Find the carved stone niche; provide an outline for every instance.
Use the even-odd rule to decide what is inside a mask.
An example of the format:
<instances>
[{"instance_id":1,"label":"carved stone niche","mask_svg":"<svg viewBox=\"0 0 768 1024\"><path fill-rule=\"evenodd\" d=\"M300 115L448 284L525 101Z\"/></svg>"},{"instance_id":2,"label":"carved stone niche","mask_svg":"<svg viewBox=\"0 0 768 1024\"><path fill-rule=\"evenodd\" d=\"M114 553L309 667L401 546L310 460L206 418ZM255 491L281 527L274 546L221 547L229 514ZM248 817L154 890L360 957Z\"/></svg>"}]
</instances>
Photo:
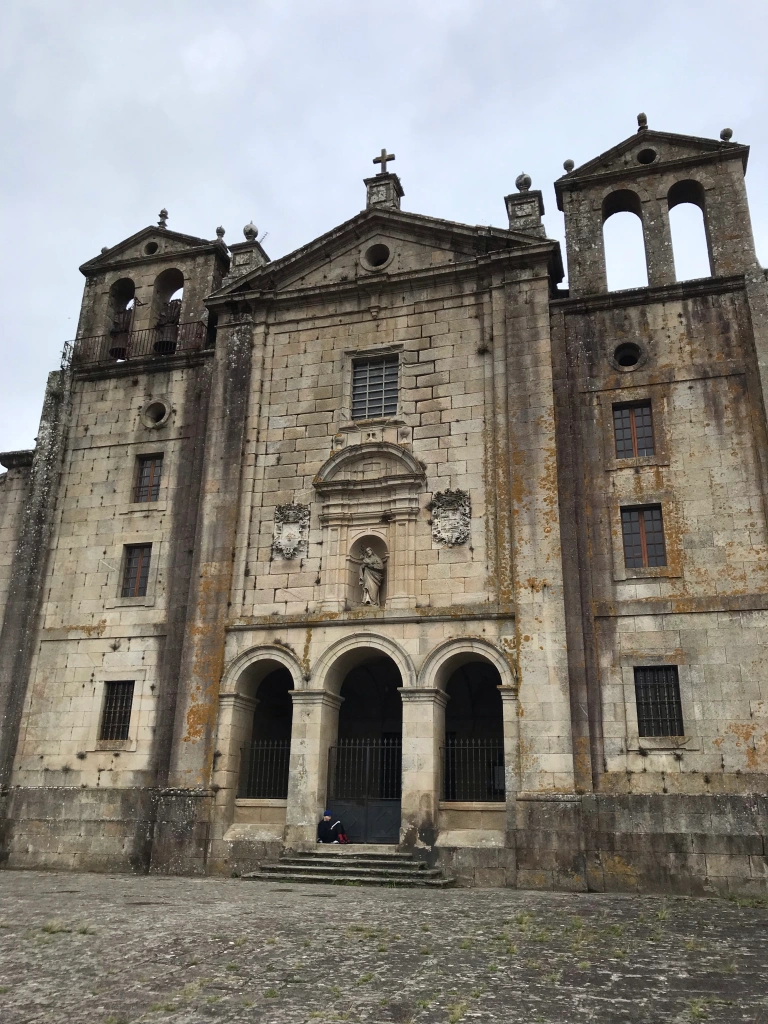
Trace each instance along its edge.
<instances>
[{"instance_id":1,"label":"carved stone niche","mask_svg":"<svg viewBox=\"0 0 768 1024\"><path fill-rule=\"evenodd\" d=\"M470 537L471 511L470 495L466 492L458 489L436 492L427 507L432 515L432 535L435 542L452 546L464 544Z\"/></svg>"},{"instance_id":2,"label":"carved stone niche","mask_svg":"<svg viewBox=\"0 0 768 1024\"><path fill-rule=\"evenodd\" d=\"M272 548L275 555L286 559L292 559L301 551L306 548L309 530L310 512L309 506L296 503L277 505L275 512L274 529Z\"/></svg>"},{"instance_id":3,"label":"carved stone niche","mask_svg":"<svg viewBox=\"0 0 768 1024\"><path fill-rule=\"evenodd\" d=\"M384 608L386 601L389 566L389 554L386 543L378 533L366 533L353 539L347 561L348 571L347 604L353 608L377 610Z\"/></svg>"},{"instance_id":4,"label":"carved stone niche","mask_svg":"<svg viewBox=\"0 0 768 1024\"><path fill-rule=\"evenodd\" d=\"M425 469L412 454L400 446L383 441L348 446L335 453L323 466L313 482L322 503L320 519L323 530L322 609L333 613L363 606L359 585L352 586L353 568L356 580L359 568L351 559L359 557L360 544L371 547L379 557L389 552L384 571L387 609L407 609L415 607L415 535L420 503L419 498L425 487ZM380 610L374 606L364 605L374 611Z\"/></svg>"}]
</instances>

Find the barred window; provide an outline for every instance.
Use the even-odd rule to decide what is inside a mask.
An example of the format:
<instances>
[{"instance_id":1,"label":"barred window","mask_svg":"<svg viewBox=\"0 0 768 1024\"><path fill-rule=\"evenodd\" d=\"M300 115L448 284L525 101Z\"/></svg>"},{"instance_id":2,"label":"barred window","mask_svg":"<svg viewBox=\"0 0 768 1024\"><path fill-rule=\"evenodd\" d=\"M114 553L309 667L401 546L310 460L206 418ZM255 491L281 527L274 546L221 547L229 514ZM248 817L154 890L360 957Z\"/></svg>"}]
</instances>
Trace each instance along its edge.
<instances>
[{"instance_id":1,"label":"barred window","mask_svg":"<svg viewBox=\"0 0 768 1024\"><path fill-rule=\"evenodd\" d=\"M163 454L143 456L138 458L138 469L133 500L137 502L153 502L158 500L163 461Z\"/></svg>"},{"instance_id":2,"label":"barred window","mask_svg":"<svg viewBox=\"0 0 768 1024\"><path fill-rule=\"evenodd\" d=\"M105 682L105 691L102 718L99 739L103 741L120 741L129 739L129 729L134 689L134 681Z\"/></svg>"},{"instance_id":3,"label":"barred window","mask_svg":"<svg viewBox=\"0 0 768 1024\"><path fill-rule=\"evenodd\" d=\"M666 557L661 506L656 505L636 508L622 508L621 513L625 566L629 568L636 567L653 567L667 565Z\"/></svg>"},{"instance_id":4,"label":"barred window","mask_svg":"<svg viewBox=\"0 0 768 1024\"><path fill-rule=\"evenodd\" d=\"M651 401L647 402L613 406L616 459L653 456L655 452Z\"/></svg>"},{"instance_id":5,"label":"barred window","mask_svg":"<svg viewBox=\"0 0 768 1024\"><path fill-rule=\"evenodd\" d=\"M137 597L146 596L152 544L142 544L140 545L126 545L125 550L125 556L123 580L121 597Z\"/></svg>"},{"instance_id":6,"label":"barred window","mask_svg":"<svg viewBox=\"0 0 768 1024\"><path fill-rule=\"evenodd\" d=\"M399 364L398 355L357 360L353 362L352 419L366 419L393 415L397 412Z\"/></svg>"},{"instance_id":7,"label":"barred window","mask_svg":"<svg viewBox=\"0 0 768 1024\"><path fill-rule=\"evenodd\" d=\"M669 736L683 736L684 732L677 666L639 667L634 668L638 729L640 737Z\"/></svg>"}]
</instances>

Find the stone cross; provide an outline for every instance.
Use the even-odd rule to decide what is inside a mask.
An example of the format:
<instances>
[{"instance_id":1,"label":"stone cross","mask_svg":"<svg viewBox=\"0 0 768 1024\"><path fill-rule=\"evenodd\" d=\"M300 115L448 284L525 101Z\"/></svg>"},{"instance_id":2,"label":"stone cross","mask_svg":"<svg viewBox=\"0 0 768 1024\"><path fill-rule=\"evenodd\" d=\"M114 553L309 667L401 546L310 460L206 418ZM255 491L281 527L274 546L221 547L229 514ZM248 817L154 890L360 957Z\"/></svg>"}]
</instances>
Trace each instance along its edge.
<instances>
[{"instance_id":1,"label":"stone cross","mask_svg":"<svg viewBox=\"0 0 768 1024\"><path fill-rule=\"evenodd\" d=\"M386 173L387 169L387 162L395 160L395 154L387 154L386 148L382 148L380 155L373 159L373 164L381 164L381 171L377 173Z\"/></svg>"}]
</instances>

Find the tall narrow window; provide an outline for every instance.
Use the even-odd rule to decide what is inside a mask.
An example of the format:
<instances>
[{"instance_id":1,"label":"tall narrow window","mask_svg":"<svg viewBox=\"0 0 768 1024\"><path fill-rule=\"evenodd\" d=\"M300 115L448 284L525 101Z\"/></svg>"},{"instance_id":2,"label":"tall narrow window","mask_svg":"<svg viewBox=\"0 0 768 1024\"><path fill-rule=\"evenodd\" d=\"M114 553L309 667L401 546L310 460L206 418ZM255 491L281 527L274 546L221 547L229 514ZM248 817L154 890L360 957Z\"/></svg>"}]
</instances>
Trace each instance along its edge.
<instances>
[{"instance_id":1,"label":"tall narrow window","mask_svg":"<svg viewBox=\"0 0 768 1024\"><path fill-rule=\"evenodd\" d=\"M134 681L105 682L105 695L99 739L103 741L120 741L129 739L129 729L134 689Z\"/></svg>"},{"instance_id":2,"label":"tall narrow window","mask_svg":"<svg viewBox=\"0 0 768 1024\"><path fill-rule=\"evenodd\" d=\"M125 549L125 558L121 597L137 597L146 596L152 544L142 544L140 545L127 545Z\"/></svg>"},{"instance_id":3,"label":"tall narrow window","mask_svg":"<svg viewBox=\"0 0 768 1024\"><path fill-rule=\"evenodd\" d=\"M667 564L664 540L662 512L659 505L634 508L621 508L621 514L625 564L626 568L663 566Z\"/></svg>"},{"instance_id":4,"label":"tall narrow window","mask_svg":"<svg viewBox=\"0 0 768 1024\"><path fill-rule=\"evenodd\" d=\"M143 456L138 458L138 468L133 501L138 502L153 502L158 500L163 460L163 454Z\"/></svg>"},{"instance_id":5,"label":"tall narrow window","mask_svg":"<svg viewBox=\"0 0 768 1024\"><path fill-rule=\"evenodd\" d=\"M655 451L651 402L623 405L614 405L613 409L616 459L653 456Z\"/></svg>"},{"instance_id":6,"label":"tall narrow window","mask_svg":"<svg viewBox=\"0 0 768 1024\"><path fill-rule=\"evenodd\" d=\"M677 666L634 668L638 726L638 732L641 737L668 736L683 736L684 732Z\"/></svg>"},{"instance_id":7,"label":"tall narrow window","mask_svg":"<svg viewBox=\"0 0 768 1024\"><path fill-rule=\"evenodd\" d=\"M353 364L352 419L366 419L393 415L397 412L398 392L398 355L357 360Z\"/></svg>"}]
</instances>

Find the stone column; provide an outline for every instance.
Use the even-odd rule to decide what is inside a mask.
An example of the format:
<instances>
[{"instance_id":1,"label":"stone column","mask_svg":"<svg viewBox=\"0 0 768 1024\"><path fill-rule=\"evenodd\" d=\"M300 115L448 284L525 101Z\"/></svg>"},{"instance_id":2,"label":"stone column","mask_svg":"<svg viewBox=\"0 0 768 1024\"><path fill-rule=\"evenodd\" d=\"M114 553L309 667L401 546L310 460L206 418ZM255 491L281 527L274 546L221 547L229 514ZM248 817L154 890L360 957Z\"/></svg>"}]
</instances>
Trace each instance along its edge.
<instances>
[{"instance_id":1,"label":"stone column","mask_svg":"<svg viewBox=\"0 0 768 1024\"><path fill-rule=\"evenodd\" d=\"M660 198L649 200L642 204L643 228L647 267L648 283L649 287L656 287L674 284L676 280L668 205L666 194Z\"/></svg>"},{"instance_id":2,"label":"stone column","mask_svg":"<svg viewBox=\"0 0 768 1024\"><path fill-rule=\"evenodd\" d=\"M500 685L499 689L502 701L503 730L504 738L505 789L506 809L506 848L514 851L516 847L517 809L517 796L520 786L519 747L519 710L518 689L516 685Z\"/></svg>"},{"instance_id":3,"label":"stone column","mask_svg":"<svg viewBox=\"0 0 768 1024\"><path fill-rule=\"evenodd\" d=\"M439 689L401 687L399 691L402 701L402 788L400 844L409 847L433 846L437 837L441 774L440 749L444 742L445 724L445 709L448 699L447 693Z\"/></svg>"},{"instance_id":4,"label":"stone column","mask_svg":"<svg viewBox=\"0 0 768 1024\"><path fill-rule=\"evenodd\" d=\"M219 710L216 748L220 756L215 759L212 779L216 793L215 800L215 828L211 838L221 838L214 832L223 831L233 822L235 801L238 794L244 757L252 735L253 715L259 700L239 693L226 693L219 696Z\"/></svg>"},{"instance_id":5,"label":"stone column","mask_svg":"<svg viewBox=\"0 0 768 1024\"><path fill-rule=\"evenodd\" d=\"M326 801L328 761L329 749L336 740L338 731L338 713L344 698L325 690L292 690L293 714L290 757L289 783L286 814L285 845L290 848L314 847L316 839L316 828Z\"/></svg>"}]
</instances>

